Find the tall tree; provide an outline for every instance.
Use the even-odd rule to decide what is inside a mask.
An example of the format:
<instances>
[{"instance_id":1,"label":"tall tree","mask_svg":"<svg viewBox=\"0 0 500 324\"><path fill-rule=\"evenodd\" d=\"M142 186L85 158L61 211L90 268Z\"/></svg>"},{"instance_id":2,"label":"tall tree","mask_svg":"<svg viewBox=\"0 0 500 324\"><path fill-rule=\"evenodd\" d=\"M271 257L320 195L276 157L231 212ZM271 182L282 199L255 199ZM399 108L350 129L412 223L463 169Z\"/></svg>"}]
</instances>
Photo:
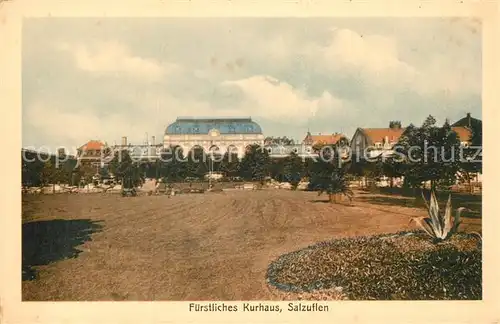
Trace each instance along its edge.
<instances>
[{"instance_id":1,"label":"tall tree","mask_svg":"<svg viewBox=\"0 0 500 324\"><path fill-rule=\"evenodd\" d=\"M270 176L275 180L280 182L285 181L284 171L285 163L285 159L279 158L272 158L270 159L269 170Z\"/></svg>"},{"instance_id":2,"label":"tall tree","mask_svg":"<svg viewBox=\"0 0 500 324\"><path fill-rule=\"evenodd\" d=\"M314 162L309 172L310 176L309 189L311 190L318 191L319 196L324 193L328 194L330 203L336 201L336 197L343 196L347 196L350 200L353 194L353 193L349 186L349 179L347 173L349 167L349 163L347 163L339 152L340 142L339 146L335 145L330 145L319 148L320 156L318 160Z\"/></svg>"},{"instance_id":3,"label":"tall tree","mask_svg":"<svg viewBox=\"0 0 500 324\"><path fill-rule=\"evenodd\" d=\"M405 182L412 187L420 187L425 181L430 181L432 190L439 185L448 185L453 183L456 179L457 173L460 168L460 142L457 135L446 121L442 127L436 126L436 119L432 116L428 116L421 127L409 126L402 135L398 144L398 148L404 157L404 166Z\"/></svg>"},{"instance_id":4,"label":"tall tree","mask_svg":"<svg viewBox=\"0 0 500 324\"><path fill-rule=\"evenodd\" d=\"M226 152L224 155L222 160L220 164L220 171L224 173L227 177L233 177L238 176L240 167L240 161L238 157L237 153L231 152Z\"/></svg>"},{"instance_id":5,"label":"tall tree","mask_svg":"<svg viewBox=\"0 0 500 324\"><path fill-rule=\"evenodd\" d=\"M133 161L127 149L115 152L115 156L109 165L109 170L114 174L116 178L122 180L122 184L125 178L129 179L134 186L139 186L142 180L139 167L137 162Z\"/></svg>"},{"instance_id":6,"label":"tall tree","mask_svg":"<svg viewBox=\"0 0 500 324\"><path fill-rule=\"evenodd\" d=\"M207 156L204 151L201 147L195 147L188 153L186 165L186 174L188 177L192 177L200 179L204 177L204 176L209 170L208 160Z\"/></svg>"},{"instance_id":7,"label":"tall tree","mask_svg":"<svg viewBox=\"0 0 500 324\"><path fill-rule=\"evenodd\" d=\"M242 177L247 180L257 180L263 183L266 176L268 175L270 163L270 159L267 150L262 149L259 145L255 144L248 147L243 158L241 162L240 173Z\"/></svg>"},{"instance_id":8,"label":"tall tree","mask_svg":"<svg viewBox=\"0 0 500 324\"><path fill-rule=\"evenodd\" d=\"M160 177L163 177L168 181L184 180L187 175L187 162L183 152L180 146L172 146L167 149L161 154L160 169Z\"/></svg>"},{"instance_id":9,"label":"tall tree","mask_svg":"<svg viewBox=\"0 0 500 324\"><path fill-rule=\"evenodd\" d=\"M295 152L291 152L289 156L284 159L284 165L283 172L285 180L289 182L292 186L292 189L296 189L303 175L304 171L304 164L302 160Z\"/></svg>"}]
</instances>

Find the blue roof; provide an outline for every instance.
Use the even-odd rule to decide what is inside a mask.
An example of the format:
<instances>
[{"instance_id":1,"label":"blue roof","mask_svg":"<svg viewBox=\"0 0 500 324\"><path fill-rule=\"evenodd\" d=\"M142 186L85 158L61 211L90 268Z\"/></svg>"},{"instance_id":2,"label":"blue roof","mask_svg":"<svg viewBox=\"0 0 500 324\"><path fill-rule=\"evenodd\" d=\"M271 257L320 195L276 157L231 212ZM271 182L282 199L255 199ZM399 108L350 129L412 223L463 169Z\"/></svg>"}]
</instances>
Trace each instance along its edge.
<instances>
[{"instance_id":1,"label":"blue roof","mask_svg":"<svg viewBox=\"0 0 500 324\"><path fill-rule=\"evenodd\" d=\"M247 117L209 118L180 117L173 123L168 126L165 131L165 135L172 134L208 134L210 130L217 129L222 134L262 134L262 129L257 123L251 120L251 118Z\"/></svg>"}]
</instances>

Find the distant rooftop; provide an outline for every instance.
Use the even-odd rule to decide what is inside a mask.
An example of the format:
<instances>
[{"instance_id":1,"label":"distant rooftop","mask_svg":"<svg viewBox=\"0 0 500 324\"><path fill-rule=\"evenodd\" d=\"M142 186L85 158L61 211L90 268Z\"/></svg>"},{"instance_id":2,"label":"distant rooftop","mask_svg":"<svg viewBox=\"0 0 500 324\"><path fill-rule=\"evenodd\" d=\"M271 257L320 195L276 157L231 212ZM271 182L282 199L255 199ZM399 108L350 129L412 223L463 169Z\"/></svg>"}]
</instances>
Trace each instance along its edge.
<instances>
[{"instance_id":1,"label":"distant rooftop","mask_svg":"<svg viewBox=\"0 0 500 324\"><path fill-rule=\"evenodd\" d=\"M189 117L178 117L175 122L171 124L166 128L165 133L166 135L171 134L208 134L211 130L216 129L222 134L262 134L262 130L260 126L249 117L235 116L228 116L221 117L217 116L199 117L187 116Z\"/></svg>"},{"instance_id":2,"label":"distant rooftop","mask_svg":"<svg viewBox=\"0 0 500 324\"><path fill-rule=\"evenodd\" d=\"M251 121L251 117L239 117L227 116L215 117L213 116L201 117L183 116L181 117L177 117L176 121L201 121L205 122L216 121L244 121L249 122Z\"/></svg>"}]
</instances>

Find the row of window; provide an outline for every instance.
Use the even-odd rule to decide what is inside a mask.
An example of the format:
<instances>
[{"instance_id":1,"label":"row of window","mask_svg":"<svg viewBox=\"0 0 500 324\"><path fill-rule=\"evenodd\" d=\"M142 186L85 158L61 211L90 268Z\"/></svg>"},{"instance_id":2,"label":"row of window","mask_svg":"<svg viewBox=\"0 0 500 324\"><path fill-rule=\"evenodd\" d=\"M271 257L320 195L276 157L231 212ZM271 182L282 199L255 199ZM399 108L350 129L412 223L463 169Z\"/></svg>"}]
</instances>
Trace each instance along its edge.
<instances>
[{"instance_id":1,"label":"row of window","mask_svg":"<svg viewBox=\"0 0 500 324\"><path fill-rule=\"evenodd\" d=\"M200 128L199 126L195 126L192 128L188 129L188 133L196 134L200 134ZM228 133L237 133L236 130L235 126L229 125L228 128ZM245 127L245 131L248 132L252 132L255 130L254 127L255 126L249 125ZM180 133L182 132L182 128L180 126L176 126L174 130L175 133Z\"/></svg>"}]
</instances>

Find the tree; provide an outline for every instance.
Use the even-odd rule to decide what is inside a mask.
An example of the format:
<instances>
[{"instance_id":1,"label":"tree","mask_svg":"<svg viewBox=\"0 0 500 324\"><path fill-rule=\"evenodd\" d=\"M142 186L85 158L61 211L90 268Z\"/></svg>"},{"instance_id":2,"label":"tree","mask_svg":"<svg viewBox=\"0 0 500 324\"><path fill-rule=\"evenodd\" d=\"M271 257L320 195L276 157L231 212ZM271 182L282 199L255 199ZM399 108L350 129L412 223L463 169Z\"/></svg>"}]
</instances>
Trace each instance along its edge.
<instances>
[{"instance_id":1,"label":"tree","mask_svg":"<svg viewBox=\"0 0 500 324\"><path fill-rule=\"evenodd\" d=\"M238 175L239 173L240 165L240 161L238 157L237 153L231 152L226 152L224 155L222 160L220 164L220 171L224 173L227 177L234 177Z\"/></svg>"},{"instance_id":2,"label":"tree","mask_svg":"<svg viewBox=\"0 0 500 324\"><path fill-rule=\"evenodd\" d=\"M184 155L182 150L180 146L171 146L170 148L161 153L160 172L159 171L160 177L164 177L168 181L173 181L178 180L185 179L187 170L187 163Z\"/></svg>"},{"instance_id":3,"label":"tree","mask_svg":"<svg viewBox=\"0 0 500 324\"><path fill-rule=\"evenodd\" d=\"M353 193L349 187L349 180L347 176L347 171L345 166L341 166L335 165L335 163L323 161L319 161L315 163L309 185L309 189L316 191L318 191L319 196L324 193L328 194L330 203L336 201L336 197L343 195L351 199L353 195Z\"/></svg>"},{"instance_id":4,"label":"tree","mask_svg":"<svg viewBox=\"0 0 500 324\"><path fill-rule=\"evenodd\" d=\"M262 184L269 171L270 159L267 150L262 149L257 143L248 147L246 152L241 162L240 173L242 177L247 180L259 180Z\"/></svg>"},{"instance_id":5,"label":"tree","mask_svg":"<svg viewBox=\"0 0 500 324\"><path fill-rule=\"evenodd\" d=\"M389 126L389 128L401 128L401 121L390 121Z\"/></svg>"},{"instance_id":6,"label":"tree","mask_svg":"<svg viewBox=\"0 0 500 324\"><path fill-rule=\"evenodd\" d=\"M74 185L78 185L81 183L87 184L91 182L92 182L92 178L95 174L95 170L92 166L88 165L79 165L74 169L73 174L72 184Z\"/></svg>"},{"instance_id":7,"label":"tree","mask_svg":"<svg viewBox=\"0 0 500 324\"><path fill-rule=\"evenodd\" d=\"M295 141L285 136L281 137L274 137L270 136L265 138L264 142L267 144L287 145L291 145L295 144Z\"/></svg>"},{"instance_id":8,"label":"tree","mask_svg":"<svg viewBox=\"0 0 500 324\"><path fill-rule=\"evenodd\" d=\"M203 178L206 173L207 173L209 169L207 157L204 151L201 147L195 147L188 153L186 167L186 176L190 177L199 178Z\"/></svg>"},{"instance_id":9,"label":"tree","mask_svg":"<svg viewBox=\"0 0 500 324\"><path fill-rule=\"evenodd\" d=\"M271 158L270 160L269 169L269 173L271 177L275 180L280 182L285 181L285 175L284 177L285 172L284 170L285 164L285 160L287 159L277 158Z\"/></svg>"},{"instance_id":10,"label":"tree","mask_svg":"<svg viewBox=\"0 0 500 324\"><path fill-rule=\"evenodd\" d=\"M399 141L397 148L404 157L404 168L405 181L407 185L414 188L419 187L425 182L430 181L431 185L431 189L435 189L438 185L448 185L453 183L456 179L457 173L460 168L460 142L457 135L451 128L447 120L442 127L436 126L436 121L433 116L428 116L420 128L412 125L406 128Z\"/></svg>"},{"instance_id":11,"label":"tree","mask_svg":"<svg viewBox=\"0 0 500 324\"><path fill-rule=\"evenodd\" d=\"M44 164L40 174L40 183L42 187L44 187L55 182L56 176L56 170L54 164L49 160L44 163Z\"/></svg>"},{"instance_id":12,"label":"tree","mask_svg":"<svg viewBox=\"0 0 500 324\"><path fill-rule=\"evenodd\" d=\"M319 196L320 195L327 192L330 202L334 202L340 196L347 196L350 200L354 194L349 187L349 180L347 175L347 171L349 167L349 163L347 163L339 153L338 148L343 144L339 143L339 145L329 145L328 149L325 147L320 148L320 152L321 152L319 160L313 163L310 173L309 189L311 190L318 191Z\"/></svg>"},{"instance_id":13,"label":"tree","mask_svg":"<svg viewBox=\"0 0 500 324\"><path fill-rule=\"evenodd\" d=\"M133 186L138 186L142 181L139 168L137 162L133 161L127 149L115 152L114 158L109 165L110 172L114 174L116 178L121 180L123 184L124 178L129 178Z\"/></svg>"},{"instance_id":14,"label":"tree","mask_svg":"<svg viewBox=\"0 0 500 324\"><path fill-rule=\"evenodd\" d=\"M303 175L304 171L304 164L299 156L295 152L291 152L289 156L287 156L284 160L283 174L286 181L290 182L292 189L296 189Z\"/></svg>"}]
</instances>

